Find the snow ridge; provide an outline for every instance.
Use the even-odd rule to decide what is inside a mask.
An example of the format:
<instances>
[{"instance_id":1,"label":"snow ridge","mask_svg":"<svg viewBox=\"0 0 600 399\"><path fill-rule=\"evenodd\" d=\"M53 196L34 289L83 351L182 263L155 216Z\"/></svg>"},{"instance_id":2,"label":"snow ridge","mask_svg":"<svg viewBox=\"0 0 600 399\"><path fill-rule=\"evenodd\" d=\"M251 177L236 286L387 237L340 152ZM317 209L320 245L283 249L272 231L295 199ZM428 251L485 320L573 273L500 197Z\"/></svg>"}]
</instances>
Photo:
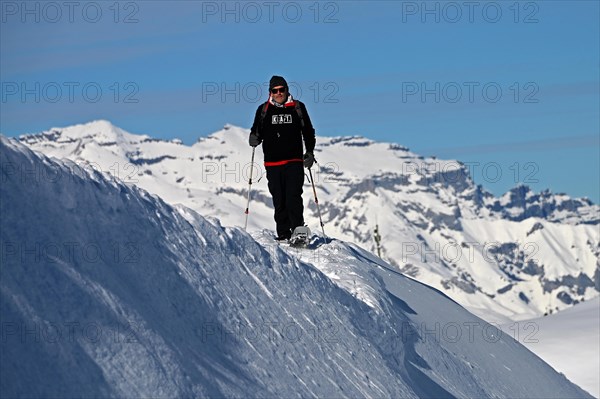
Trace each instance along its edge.
<instances>
[{"instance_id":1,"label":"snow ridge","mask_svg":"<svg viewBox=\"0 0 600 399\"><path fill-rule=\"evenodd\" d=\"M414 397L590 397L511 338L471 314L439 292L401 275L388 264L356 246L339 241L321 244L323 258L309 260L310 252L293 253L290 249L268 244L268 232L254 232L254 238L238 228L222 227L216 219L205 218L187 207L174 207L134 185L123 184L102 173L87 170L37 154L15 141L0 137L2 234L1 238L3 263L0 282L1 310L4 322L1 363L3 374L0 389L2 396L124 396L131 397L182 396L255 397L259 396ZM23 175L15 171L26 169L37 172ZM336 265L345 265L334 279Z\"/></svg>"}]
</instances>

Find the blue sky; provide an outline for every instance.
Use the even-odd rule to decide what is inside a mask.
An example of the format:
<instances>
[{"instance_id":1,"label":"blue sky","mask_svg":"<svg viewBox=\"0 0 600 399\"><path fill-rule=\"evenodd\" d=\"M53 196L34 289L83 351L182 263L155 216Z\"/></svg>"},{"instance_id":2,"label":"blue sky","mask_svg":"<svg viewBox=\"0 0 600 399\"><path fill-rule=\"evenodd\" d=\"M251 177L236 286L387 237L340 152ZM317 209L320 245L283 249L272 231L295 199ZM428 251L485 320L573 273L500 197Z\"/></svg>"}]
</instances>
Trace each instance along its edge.
<instances>
[{"instance_id":1,"label":"blue sky","mask_svg":"<svg viewBox=\"0 0 600 399\"><path fill-rule=\"evenodd\" d=\"M198 1L48 2L1 1L0 67L2 86L0 132L10 136L105 118L126 130L162 138L178 137L189 144L229 123L249 128L257 106L267 98L266 84L272 74L281 74L291 83L292 93L305 102L319 136L362 135L376 140L400 143L419 154L469 162L476 182L498 195L519 183L526 183L537 191L545 189L600 201L600 10L598 1L444 1L202 2Z\"/></svg>"}]
</instances>

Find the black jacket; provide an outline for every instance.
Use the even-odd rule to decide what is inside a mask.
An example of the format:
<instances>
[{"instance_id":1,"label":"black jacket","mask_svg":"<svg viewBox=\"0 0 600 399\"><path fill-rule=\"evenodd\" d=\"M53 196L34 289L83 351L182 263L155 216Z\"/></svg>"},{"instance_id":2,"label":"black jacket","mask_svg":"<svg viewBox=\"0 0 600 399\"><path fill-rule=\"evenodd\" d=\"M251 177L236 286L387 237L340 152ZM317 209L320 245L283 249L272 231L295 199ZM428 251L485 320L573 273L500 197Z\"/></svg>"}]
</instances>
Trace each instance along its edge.
<instances>
[{"instance_id":1,"label":"black jacket","mask_svg":"<svg viewBox=\"0 0 600 399\"><path fill-rule=\"evenodd\" d=\"M307 152L313 152L315 145L315 132L305 106L302 102L299 102L302 112L304 123L304 128L302 128L300 118L295 108L295 100L285 104L282 108L269 103L266 113L261 126L261 115L264 103L261 103L256 112L253 125L251 129L251 134L257 134L262 141L264 156L265 166L273 166L269 163L284 163L285 161L302 160L303 156L303 150L302 139L304 143Z\"/></svg>"}]
</instances>

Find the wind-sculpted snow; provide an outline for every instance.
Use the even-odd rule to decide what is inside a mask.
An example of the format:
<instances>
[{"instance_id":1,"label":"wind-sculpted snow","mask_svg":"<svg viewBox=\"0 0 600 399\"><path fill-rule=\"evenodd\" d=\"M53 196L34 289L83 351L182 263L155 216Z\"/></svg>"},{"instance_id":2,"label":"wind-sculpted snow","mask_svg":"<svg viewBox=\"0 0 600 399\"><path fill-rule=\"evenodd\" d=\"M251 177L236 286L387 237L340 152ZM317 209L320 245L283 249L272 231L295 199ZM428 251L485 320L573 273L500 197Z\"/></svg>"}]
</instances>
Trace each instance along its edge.
<instances>
[{"instance_id":1,"label":"wind-sculpted snow","mask_svg":"<svg viewBox=\"0 0 600 399\"><path fill-rule=\"evenodd\" d=\"M135 186L113 180L110 176L78 168L75 164L47 159L13 140L0 139L1 178L0 199L2 265L0 284L2 324L2 344L0 393L2 397L454 397L568 398L591 397L511 338L470 313L438 291L410 279L360 247L337 240L315 239L313 250L297 250L274 244L268 231L256 231L251 236L238 228L226 227L183 206L174 207Z\"/></svg>"}]
</instances>

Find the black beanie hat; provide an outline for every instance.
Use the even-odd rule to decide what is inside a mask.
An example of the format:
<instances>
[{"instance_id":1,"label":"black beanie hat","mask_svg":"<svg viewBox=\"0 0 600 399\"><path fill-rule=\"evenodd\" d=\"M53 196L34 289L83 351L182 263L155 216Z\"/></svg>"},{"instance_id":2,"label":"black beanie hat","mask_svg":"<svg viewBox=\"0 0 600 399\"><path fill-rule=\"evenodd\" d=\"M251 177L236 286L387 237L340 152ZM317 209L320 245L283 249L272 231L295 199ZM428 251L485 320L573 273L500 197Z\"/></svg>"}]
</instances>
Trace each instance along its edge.
<instances>
[{"instance_id":1,"label":"black beanie hat","mask_svg":"<svg viewBox=\"0 0 600 399\"><path fill-rule=\"evenodd\" d=\"M279 86L283 86L287 88L288 86L286 81L283 77L274 75L270 80L269 86L269 90L270 90L275 87Z\"/></svg>"}]
</instances>

